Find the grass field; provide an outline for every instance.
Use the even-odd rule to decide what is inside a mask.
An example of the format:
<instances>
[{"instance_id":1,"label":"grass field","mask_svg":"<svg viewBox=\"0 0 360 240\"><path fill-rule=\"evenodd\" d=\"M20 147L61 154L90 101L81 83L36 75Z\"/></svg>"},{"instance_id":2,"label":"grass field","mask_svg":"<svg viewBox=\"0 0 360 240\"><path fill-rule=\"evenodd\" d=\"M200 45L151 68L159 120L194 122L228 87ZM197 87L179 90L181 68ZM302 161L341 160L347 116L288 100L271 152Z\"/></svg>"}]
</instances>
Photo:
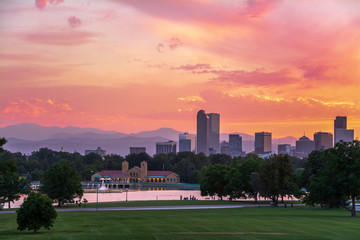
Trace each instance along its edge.
<instances>
[{"instance_id":1,"label":"grass field","mask_svg":"<svg viewBox=\"0 0 360 240\"><path fill-rule=\"evenodd\" d=\"M0 239L74 239L79 240L86 239L170 239L174 240L199 239L292 239L344 239L348 240L355 239L360 239L360 218L351 218L346 210L338 209L326 210L318 208L303 207L285 208L252 207L254 208L199 210L172 210L150 211L109 211L87 212L60 212L51 231L41 229L37 234L26 231L17 231L16 214L0 214Z\"/></svg>"}]
</instances>

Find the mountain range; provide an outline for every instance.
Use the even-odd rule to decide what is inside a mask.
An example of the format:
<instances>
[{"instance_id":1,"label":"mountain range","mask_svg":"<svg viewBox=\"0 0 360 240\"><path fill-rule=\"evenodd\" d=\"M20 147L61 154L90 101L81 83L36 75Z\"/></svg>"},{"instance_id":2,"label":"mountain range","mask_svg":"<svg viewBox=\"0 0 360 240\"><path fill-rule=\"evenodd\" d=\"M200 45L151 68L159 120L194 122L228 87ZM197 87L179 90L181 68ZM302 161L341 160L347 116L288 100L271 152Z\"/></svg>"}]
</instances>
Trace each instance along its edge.
<instances>
[{"instance_id":1,"label":"mountain range","mask_svg":"<svg viewBox=\"0 0 360 240\"><path fill-rule=\"evenodd\" d=\"M0 128L0 137L5 137L8 141L4 148L5 149L12 152L21 152L25 154L29 154L34 151L36 151L43 147L46 147L56 151L63 149L68 152L72 152L76 151L83 155L86 150L101 148L106 150L108 154L117 154L124 156L129 155L129 147L146 147L147 154L151 155L155 154L156 149L155 142L162 142L171 140L177 142L179 134L184 132L175 130L171 128L162 128L155 130L128 134L115 131L106 131L94 128L84 128L69 126L64 128L55 126L49 127L31 123L23 123ZM250 152L254 151L254 136L248 134L238 133L242 136L243 146L243 151ZM273 148L276 152L278 144L288 144L295 145L296 138L289 136L290 137L272 139ZM221 141L228 141L228 133L223 133L219 136Z\"/></svg>"}]
</instances>

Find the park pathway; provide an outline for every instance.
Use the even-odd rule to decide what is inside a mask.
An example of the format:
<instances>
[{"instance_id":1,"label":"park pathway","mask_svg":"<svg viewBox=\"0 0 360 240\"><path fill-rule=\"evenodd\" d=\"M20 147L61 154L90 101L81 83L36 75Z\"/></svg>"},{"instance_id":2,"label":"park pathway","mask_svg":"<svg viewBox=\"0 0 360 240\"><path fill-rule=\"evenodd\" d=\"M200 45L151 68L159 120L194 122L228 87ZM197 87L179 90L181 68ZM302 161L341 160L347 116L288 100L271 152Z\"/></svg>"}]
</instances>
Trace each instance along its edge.
<instances>
[{"instance_id":1,"label":"park pathway","mask_svg":"<svg viewBox=\"0 0 360 240\"><path fill-rule=\"evenodd\" d=\"M271 205L267 204L247 204L239 205L241 204L237 204L235 205L188 205L166 206L153 206L131 207L114 207L98 208L98 211L124 211L147 210L185 210L206 209L229 209L233 208L254 207L268 207ZM76 212L93 211L97 211L97 209L95 208L66 208L62 209L56 209L57 212ZM4 211L0 211L0 214L11 213L15 213L15 210L8 210ZM294 206L302 206L305 204L294 204ZM281 204L279 204L279 207L284 206Z\"/></svg>"}]
</instances>

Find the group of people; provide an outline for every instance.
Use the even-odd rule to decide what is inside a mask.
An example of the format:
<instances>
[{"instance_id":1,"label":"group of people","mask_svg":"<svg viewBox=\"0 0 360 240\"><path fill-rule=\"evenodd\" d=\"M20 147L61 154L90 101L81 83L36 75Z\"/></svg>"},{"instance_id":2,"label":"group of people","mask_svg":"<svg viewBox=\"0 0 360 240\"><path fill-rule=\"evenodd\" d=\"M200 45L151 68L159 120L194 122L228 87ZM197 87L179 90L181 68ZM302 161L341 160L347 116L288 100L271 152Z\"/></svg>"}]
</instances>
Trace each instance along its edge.
<instances>
[{"instance_id":1,"label":"group of people","mask_svg":"<svg viewBox=\"0 0 360 240\"><path fill-rule=\"evenodd\" d=\"M188 197L182 197L182 195L180 195L180 200L198 200L195 196L191 196L191 195Z\"/></svg>"}]
</instances>

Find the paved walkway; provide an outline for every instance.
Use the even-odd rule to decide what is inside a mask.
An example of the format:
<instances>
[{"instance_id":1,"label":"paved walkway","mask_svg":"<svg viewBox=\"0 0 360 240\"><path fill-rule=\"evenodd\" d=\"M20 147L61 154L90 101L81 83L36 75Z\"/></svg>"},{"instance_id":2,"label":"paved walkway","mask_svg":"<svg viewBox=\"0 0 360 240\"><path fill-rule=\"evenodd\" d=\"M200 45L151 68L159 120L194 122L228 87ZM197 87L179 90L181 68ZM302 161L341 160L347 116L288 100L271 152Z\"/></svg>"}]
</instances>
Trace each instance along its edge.
<instances>
[{"instance_id":1,"label":"paved walkway","mask_svg":"<svg viewBox=\"0 0 360 240\"><path fill-rule=\"evenodd\" d=\"M179 206L155 206L133 207L114 207L98 208L98 211L124 211L143 210L181 210L202 209L217 209L234 208L253 207L260 206L258 205L181 205ZM57 212L73 212L82 211L80 212L87 211L96 211L96 208L65 208L63 209L56 209ZM15 211L8 210L6 211L0 211L0 215L2 213L15 213ZM262 205L265 206L269 206L267 205Z\"/></svg>"}]
</instances>

